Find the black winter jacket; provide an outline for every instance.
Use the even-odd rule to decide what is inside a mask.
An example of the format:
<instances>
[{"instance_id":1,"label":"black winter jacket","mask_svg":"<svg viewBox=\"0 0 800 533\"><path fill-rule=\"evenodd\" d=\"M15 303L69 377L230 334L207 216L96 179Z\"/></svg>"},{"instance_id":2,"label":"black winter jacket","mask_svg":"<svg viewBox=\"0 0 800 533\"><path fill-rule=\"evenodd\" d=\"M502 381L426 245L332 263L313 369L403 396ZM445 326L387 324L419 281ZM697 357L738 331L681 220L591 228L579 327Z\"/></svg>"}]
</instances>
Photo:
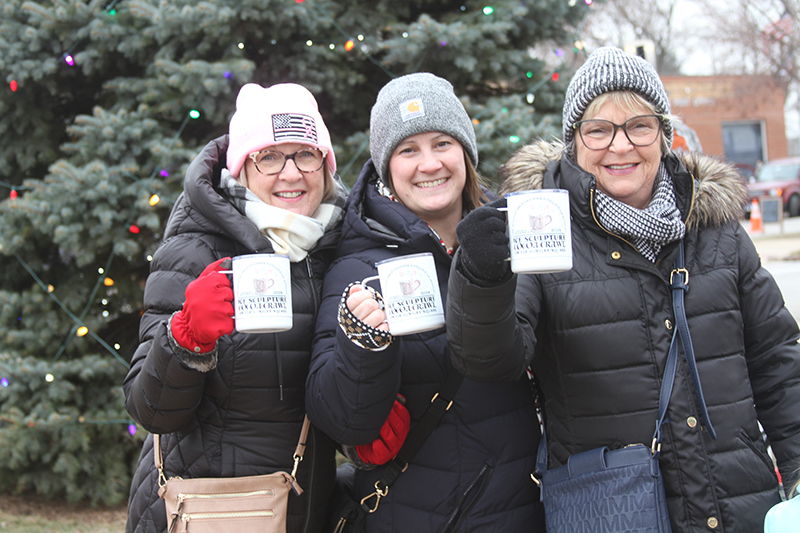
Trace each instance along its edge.
<instances>
[{"instance_id":1,"label":"black winter jacket","mask_svg":"<svg viewBox=\"0 0 800 533\"><path fill-rule=\"evenodd\" d=\"M337 307L347 284L376 274L375 262L397 256L426 252L434 254L441 295L445 299L451 259L424 221L400 204L380 195L374 185L377 176L371 161L367 162L349 197L337 258L326 275L306 398L310 419L337 441L346 445L368 444L377 438L398 392L405 396L413 427L452 370L444 328L396 338L385 351L371 352L359 347L347 338L337 324ZM494 384L465 379L448 411L373 514L367 515L368 532L543 532L543 518L536 488L529 475L533 471L539 432L530 386L524 377L511 384ZM356 495L360 498L372 493L383 468L356 473Z\"/></svg>"},{"instance_id":2,"label":"black winter jacket","mask_svg":"<svg viewBox=\"0 0 800 533\"><path fill-rule=\"evenodd\" d=\"M275 334L243 334L235 331L217 341L218 363L213 371L199 372L180 361L169 345L166 323L172 313L182 308L185 288L208 264L222 257L272 252L271 243L218 190L221 169L225 167L226 135L207 144L187 170L184 192L177 200L166 227L164 241L154 255L144 295L145 312L140 323L140 343L124 383L127 411L148 431L161 433L166 476L197 477L234 477L267 474L280 470L291 471L294 453L305 413L304 400L306 379L324 271L331 261L340 230L327 232L304 261L291 264L293 329ZM298 472L298 482L305 492L299 497L290 492L288 532L320 531L335 474L335 443L312 426L305 455ZM157 495L157 474L153 461L152 436L147 436L133 481L129 502L127 532L165 532L167 528L164 505Z\"/></svg>"},{"instance_id":3,"label":"black winter jacket","mask_svg":"<svg viewBox=\"0 0 800 533\"><path fill-rule=\"evenodd\" d=\"M658 411L659 389L675 322L669 285L670 272L677 252L677 241L662 249L655 264L642 257L629 243L599 226L594 210L595 179L562 153L561 143L540 143L526 147L507 162L505 189L563 188L570 192L573 244L573 269L562 273L516 276L497 287L483 288L470 283L457 266L451 274L447 324L455 366L476 379L517 379L531 362L545 396L550 467L563 465L570 455L601 446L616 448L632 443L651 443ZM678 206L687 225L685 245L690 287L684 298L704 396L718 439L712 440L700 420L685 360L682 354L668 411L661 460L673 532L762 532L765 512L779 500L777 478L757 423L762 423L784 475L789 474L792 461L800 457L800 350L797 324L786 308L777 285L760 263L755 247L737 219L747 192L733 168L706 156L669 154L664 160L675 187Z\"/></svg>"}]
</instances>

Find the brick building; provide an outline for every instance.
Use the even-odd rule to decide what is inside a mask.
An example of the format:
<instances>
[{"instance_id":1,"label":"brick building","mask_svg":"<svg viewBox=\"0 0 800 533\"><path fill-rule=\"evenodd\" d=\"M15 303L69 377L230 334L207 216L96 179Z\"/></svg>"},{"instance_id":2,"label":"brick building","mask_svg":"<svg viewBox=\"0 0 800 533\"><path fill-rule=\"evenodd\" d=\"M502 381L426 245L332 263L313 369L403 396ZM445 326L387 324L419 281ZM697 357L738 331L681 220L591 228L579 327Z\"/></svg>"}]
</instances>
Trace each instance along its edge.
<instances>
[{"instance_id":1,"label":"brick building","mask_svg":"<svg viewBox=\"0 0 800 533\"><path fill-rule=\"evenodd\" d=\"M662 76L662 80L669 95L672 112L695 131L705 153L724 157L731 162L755 167L757 161L764 161L788 156L788 149L784 116L786 89L773 82L772 78L764 76L736 75L720 76Z\"/></svg>"}]
</instances>

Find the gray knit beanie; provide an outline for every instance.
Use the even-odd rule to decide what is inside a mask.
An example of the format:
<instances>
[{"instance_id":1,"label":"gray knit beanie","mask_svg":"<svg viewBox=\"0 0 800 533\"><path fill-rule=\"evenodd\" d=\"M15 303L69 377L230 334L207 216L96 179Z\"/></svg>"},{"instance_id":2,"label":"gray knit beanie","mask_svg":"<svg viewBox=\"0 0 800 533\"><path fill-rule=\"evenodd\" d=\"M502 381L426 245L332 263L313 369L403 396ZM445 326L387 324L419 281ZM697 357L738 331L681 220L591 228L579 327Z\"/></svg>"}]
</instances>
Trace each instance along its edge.
<instances>
[{"instance_id":1,"label":"gray knit beanie","mask_svg":"<svg viewBox=\"0 0 800 533\"><path fill-rule=\"evenodd\" d=\"M593 52L578 70L568 86L563 111L563 133L565 145L573 140L573 125L581 119L586 109L593 100L602 94L613 91L631 91L637 93L654 106L657 114L670 115L670 105L668 96L655 68L646 60L613 47L602 47ZM671 146L673 135L673 127L670 120L663 120L663 132L667 141Z\"/></svg>"},{"instance_id":2,"label":"gray knit beanie","mask_svg":"<svg viewBox=\"0 0 800 533\"><path fill-rule=\"evenodd\" d=\"M386 84L380 91L371 112L370 125L370 151L376 169L381 179L388 184L388 168L390 156L399 143L409 136L421 133L434 131L448 134L460 142L474 166L478 165L477 144L473 124L461 102L454 93L452 85L446 80L429 73L413 73L395 79Z\"/></svg>"}]
</instances>

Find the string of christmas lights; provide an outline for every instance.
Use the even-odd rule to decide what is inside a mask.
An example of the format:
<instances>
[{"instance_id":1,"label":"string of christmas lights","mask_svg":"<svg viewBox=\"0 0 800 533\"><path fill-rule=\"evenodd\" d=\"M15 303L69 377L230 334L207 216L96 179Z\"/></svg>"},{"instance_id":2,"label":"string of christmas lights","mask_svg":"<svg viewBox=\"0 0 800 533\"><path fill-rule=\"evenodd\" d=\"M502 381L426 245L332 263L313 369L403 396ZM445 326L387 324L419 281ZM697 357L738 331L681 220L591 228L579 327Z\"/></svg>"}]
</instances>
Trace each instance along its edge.
<instances>
[{"instance_id":1,"label":"string of christmas lights","mask_svg":"<svg viewBox=\"0 0 800 533\"><path fill-rule=\"evenodd\" d=\"M110 268L116 253L113 249L106 262L106 266L98 269L99 276L85 306L80 315L76 316L55 294L55 287L43 282L23 258L14 251L14 256L36 282L73 322L74 326L68 334L51 362L56 362L72 340L76 337L90 336L124 366L129 369L129 363L118 354L119 344L112 346L84 324L84 319L91 310L94 297L102 286L113 286L114 280L105 274ZM138 430L135 421L129 419L97 420L88 421L79 416L78 423L111 424L126 424L130 435L134 436ZM190 121L200 117L200 112L196 109L190 109L171 141L174 145ZM31 187L10 184L0 181L0 185L11 189L10 200L14 200L19 196L17 191L30 190ZM68 66L72 67L76 64L72 53L80 41L75 41L61 57ZM125 223L131 233L138 234L140 229L132 223L136 215L135 207L130 212ZM158 176L169 177L168 169L157 166L146 181L151 182ZM159 195L151 194L148 204L153 207L160 202ZM0 387L6 388L12 384L8 376L1 376ZM116 14L115 7L117 0L104 10L112 16ZM20 85L13 79L8 86L15 93ZM55 381L55 376L48 372L43 379L48 383ZM29 422L29 427L33 427L33 422ZM224 75L228 78L229 72Z\"/></svg>"},{"instance_id":2,"label":"string of christmas lights","mask_svg":"<svg viewBox=\"0 0 800 533\"><path fill-rule=\"evenodd\" d=\"M37 283L75 324L52 360L56 362L74 338L89 335L94 339L122 364L129 368L129 363L118 354L119 344L112 346L85 325L84 319L91 309L93 300L101 286L113 286L113 279L106 274L116 253L112 250L106 262L106 267L98 269L99 275L89 298L80 315L75 315L55 294L55 288L51 285L45 284L19 255L14 253L18 261L29 273ZM354 37L311 0L294 0L299 4L305 4L330 21L332 25L340 34L344 40L344 48L348 53L356 48L356 42L362 42L366 39L361 32ZM565 66L564 62L532 86L528 91L526 99L529 104L533 104L536 91L549 81L559 81L559 70ZM382 65L380 61L371 55L367 44L362 44L359 49L367 59L392 78L398 77ZM180 137L190 120L197 120L201 113L196 109L190 109L172 140L173 144ZM75 65L74 51L79 44L79 40L72 43L60 57L70 68ZM31 188L0 181L0 186L10 189L9 199L14 201L20 192ZM131 420L86 421L79 419L79 423L121 423L128 424L128 430L132 436L136 433L135 423ZM368 139L360 147L342 171L346 172L368 146ZM140 230L132 222L136 214L135 208L130 211L126 224L131 233L138 234ZM169 177L168 169L156 167L146 181L152 181L158 176ZM114 1L103 10L110 16L115 16L118 0ZM480 12L485 16L491 16L495 11L493 6L485 6ZM152 208L159 203L160 199L157 194L152 194L148 203ZM16 80L10 80L9 89L14 93L21 88ZM583 50L583 43L576 38L574 46L575 54ZM9 378L3 375L0 379L0 387L8 387L10 383ZM509 136L509 142L514 143L520 142L519 136ZM48 373L45 377L46 382L51 382L55 379L53 375ZM563 50L556 48L555 53L559 58L564 55ZM568 0L570 7L576 6L578 0ZM336 43L330 43L327 47L333 51L336 47ZM581 0L587 5L592 5L594 0ZM315 44L310 38L305 44L310 47ZM244 43L237 43L240 49L244 49ZM418 67L424 59L424 55L418 60ZM532 78L533 72L527 72L527 78ZM405 31L402 36L407 39L409 34ZM480 118L475 115L474 120L478 123ZM225 72L225 78L229 77L231 73ZM462 12L467 9L462 5ZM444 41L439 45L446 46Z\"/></svg>"},{"instance_id":3,"label":"string of christmas lights","mask_svg":"<svg viewBox=\"0 0 800 533\"><path fill-rule=\"evenodd\" d=\"M127 430L131 437L136 435L138 428L135 421L130 419L87 420L83 415L74 420L72 416L56 414L52 418L40 423L39 426L47 427L73 425L78 424L94 424L99 425L114 424L112 425L121 424L127 425ZM5 417L0 416L0 429L5 425L19 425L15 420ZM4 387L8 386L8 379L3 377L0 381L0 386ZM37 427L35 422L30 421L25 425L30 428Z\"/></svg>"},{"instance_id":4,"label":"string of christmas lights","mask_svg":"<svg viewBox=\"0 0 800 533\"><path fill-rule=\"evenodd\" d=\"M352 34L340 26L337 21L317 6L313 0L294 0L298 4L304 4L314 9L322 16L327 19L345 40L344 49L349 52L355 48L355 40L364 41L364 35L359 32L354 40ZM529 89L526 98L527 103L533 105L535 98L535 92L549 81L557 82L560 76L559 71L564 69L566 65L563 61L559 66ZM397 78L395 74L385 68L381 63L369 53L369 47L365 44L360 47L363 54L392 79ZM364 141L349 162L343 168L340 174L344 175L368 146L368 141ZM584 43L579 40L580 28L576 33L573 49L576 55L584 49ZM487 17L494 14L495 10L493 6L485 6L480 12ZM512 134L508 139L510 143L515 144L520 142L520 137ZM419 59L416 66L412 71L416 72L427 54L427 50ZM558 48L554 52L557 57L564 57L563 49ZM478 125L481 112L473 116L473 122ZM578 0L568 0L568 6L573 7L577 4ZM336 47L336 43L330 43L327 47L333 51ZM593 0L582 0L588 6L593 5ZM314 45L313 40L309 39L305 44L310 47ZM586 20L586 13L580 24L582 28ZM529 79L534 75L529 70L526 74ZM402 36L407 39L409 34L403 31ZM440 46L447 46L446 41L441 41ZM461 11L466 11L466 6L461 6ZM244 45L240 43L240 49Z\"/></svg>"}]
</instances>

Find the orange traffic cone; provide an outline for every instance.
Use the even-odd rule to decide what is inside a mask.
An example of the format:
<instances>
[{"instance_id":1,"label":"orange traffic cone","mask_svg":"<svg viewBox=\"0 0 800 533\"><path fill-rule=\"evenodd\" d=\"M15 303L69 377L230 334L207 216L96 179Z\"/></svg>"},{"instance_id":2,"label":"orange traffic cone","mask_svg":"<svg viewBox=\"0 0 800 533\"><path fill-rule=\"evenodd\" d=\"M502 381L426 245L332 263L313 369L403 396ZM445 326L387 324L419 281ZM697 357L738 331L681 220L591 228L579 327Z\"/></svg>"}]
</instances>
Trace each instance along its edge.
<instances>
[{"instance_id":1,"label":"orange traffic cone","mask_svg":"<svg viewBox=\"0 0 800 533\"><path fill-rule=\"evenodd\" d=\"M760 205L758 199L753 199L751 204L750 221L750 233L762 233L762 216L760 210Z\"/></svg>"}]
</instances>

